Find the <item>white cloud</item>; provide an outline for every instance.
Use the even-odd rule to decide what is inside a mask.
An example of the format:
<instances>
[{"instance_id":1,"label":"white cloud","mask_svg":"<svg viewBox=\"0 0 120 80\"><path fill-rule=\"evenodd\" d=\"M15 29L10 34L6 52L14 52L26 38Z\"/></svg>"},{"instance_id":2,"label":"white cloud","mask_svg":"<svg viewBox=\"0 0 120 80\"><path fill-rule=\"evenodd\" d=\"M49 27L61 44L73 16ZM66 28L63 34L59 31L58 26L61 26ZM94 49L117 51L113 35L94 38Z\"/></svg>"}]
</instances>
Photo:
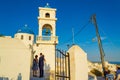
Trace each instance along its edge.
<instances>
[{"instance_id":1,"label":"white cloud","mask_svg":"<svg viewBox=\"0 0 120 80\"><path fill-rule=\"evenodd\" d=\"M96 42L97 41L97 37L95 37L91 39L93 40L91 41ZM100 37L102 41L108 38L105 37Z\"/></svg>"}]
</instances>

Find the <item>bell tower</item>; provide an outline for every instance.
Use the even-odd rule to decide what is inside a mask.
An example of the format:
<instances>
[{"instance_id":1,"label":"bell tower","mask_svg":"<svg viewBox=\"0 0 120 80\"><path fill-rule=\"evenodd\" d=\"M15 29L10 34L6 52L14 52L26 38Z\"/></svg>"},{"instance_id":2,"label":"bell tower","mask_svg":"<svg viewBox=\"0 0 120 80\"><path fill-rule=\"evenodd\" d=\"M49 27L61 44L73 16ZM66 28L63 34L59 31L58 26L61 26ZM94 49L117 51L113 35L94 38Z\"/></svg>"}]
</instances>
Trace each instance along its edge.
<instances>
[{"instance_id":1,"label":"bell tower","mask_svg":"<svg viewBox=\"0 0 120 80\"><path fill-rule=\"evenodd\" d=\"M48 3L47 3L45 7L39 7L39 15L38 19L39 29L39 37L38 37L40 41L41 37L43 42L44 41L47 40L48 42L48 40L52 42L50 43L55 43L53 41L59 41L57 40L56 31L56 19L57 21L56 14L56 9L50 7ZM49 40L48 38L49 36ZM59 42L55 42L57 43Z\"/></svg>"},{"instance_id":2,"label":"bell tower","mask_svg":"<svg viewBox=\"0 0 120 80\"><path fill-rule=\"evenodd\" d=\"M45 63L46 61L45 66L45 71L44 69L45 73L45 77L47 74L49 70L51 76L51 73L53 77L54 77L53 75L55 71L55 47L57 43L58 45L58 37L56 35L56 19L57 21L56 14L56 10L55 8L51 8L48 3L47 3L45 7L39 7L39 13L38 20L39 28L38 28L39 30L36 42L36 46L35 50L36 48L36 52L35 55L36 53L39 57L40 52L41 54L42 52L45 57Z\"/></svg>"}]
</instances>

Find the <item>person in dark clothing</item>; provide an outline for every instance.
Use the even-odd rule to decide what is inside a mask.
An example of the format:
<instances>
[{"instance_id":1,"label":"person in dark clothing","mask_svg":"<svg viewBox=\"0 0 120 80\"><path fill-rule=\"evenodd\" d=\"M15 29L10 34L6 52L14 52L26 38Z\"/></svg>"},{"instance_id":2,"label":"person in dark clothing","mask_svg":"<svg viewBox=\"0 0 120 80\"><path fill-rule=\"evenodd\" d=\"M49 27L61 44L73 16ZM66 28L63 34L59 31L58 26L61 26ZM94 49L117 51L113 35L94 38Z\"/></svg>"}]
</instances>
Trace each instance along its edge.
<instances>
[{"instance_id":1,"label":"person in dark clothing","mask_svg":"<svg viewBox=\"0 0 120 80\"><path fill-rule=\"evenodd\" d=\"M105 67L104 76L106 79L106 75L108 74L108 69L109 68Z\"/></svg>"},{"instance_id":2,"label":"person in dark clothing","mask_svg":"<svg viewBox=\"0 0 120 80\"><path fill-rule=\"evenodd\" d=\"M35 55L35 58L33 60L33 64L32 68L33 72L33 77L37 77L38 65L38 55Z\"/></svg>"},{"instance_id":3,"label":"person in dark clothing","mask_svg":"<svg viewBox=\"0 0 120 80\"><path fill-rule=\"evenodd\" d=\"M40 54L39 60L39 64L40 76L38 77L43 77L44 75L44 59L45 61L44 56L41 52Z\"/></svg>"},{"instance_id":4,"label":"person in dark clothing","mask_svg":"<svg viewBox=\"0 0 120 80\"><path fill-rule=\"evenodd\" d=\"M114 80L114 75L110 72L112 71L108 70L108 74L106 75L106 79L104 80Z\"/></svg>"},{"instance_id":5,"label":"person in dark clothing","mask_svg":"<svg viewBox=\"0 0 120 80\"><path fill-rule=\"evenodd\" d=\"M116 69L115 80L120 80L120 66L116 66L117 70Z\"/></svg>"}]
</instances>

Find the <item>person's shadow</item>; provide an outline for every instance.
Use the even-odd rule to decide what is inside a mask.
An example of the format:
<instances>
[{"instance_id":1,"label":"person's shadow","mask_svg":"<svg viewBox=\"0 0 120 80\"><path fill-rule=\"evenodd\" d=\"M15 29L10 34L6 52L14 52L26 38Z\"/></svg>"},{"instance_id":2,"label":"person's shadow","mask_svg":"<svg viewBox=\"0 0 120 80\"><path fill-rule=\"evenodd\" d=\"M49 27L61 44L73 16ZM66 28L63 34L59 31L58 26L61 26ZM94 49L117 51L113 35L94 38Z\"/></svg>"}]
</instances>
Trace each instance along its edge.
<instances>
[{"instance_id":1,"label":"person's shadow","mask_svg":"<svg viewBox=\"0 0 120 80\"><path fill-rule=\"evenodd\" d=\"M44 68L44 74L45 80L50 80L50 65L45 63Z\"/></svg>"}]
</instances>

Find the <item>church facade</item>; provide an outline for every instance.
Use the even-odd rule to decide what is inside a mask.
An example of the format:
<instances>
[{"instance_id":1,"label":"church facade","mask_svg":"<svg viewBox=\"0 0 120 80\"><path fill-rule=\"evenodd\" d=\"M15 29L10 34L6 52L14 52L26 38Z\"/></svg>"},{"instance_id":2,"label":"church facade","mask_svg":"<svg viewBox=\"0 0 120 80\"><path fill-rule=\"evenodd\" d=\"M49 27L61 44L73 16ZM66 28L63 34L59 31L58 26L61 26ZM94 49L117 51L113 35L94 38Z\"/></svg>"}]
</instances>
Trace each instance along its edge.
<instances>
[{"instance_id":1,"label":"church facade","mask_svg":"<svg viewBox=\"0 0 120 80\"><path fill-rule=\"evenodd\" d=\"M32 64L33 59L35 55L36 55L40 56L40 52L41 54L42 52L45 57L45 69L44 67L45 74L44 72L46 78L54 78L54 76L51 77L51 75L54 75L55 67L55 48L58 43L58 37L56 35L56 19L57 21L56 14L56 9L50 7L47 3L45 7L39 7L39 11L38 22L39 26L38 33L39 33L35 40L35 35L33 31L26 25L17 31L17 32L14 36L14 38L3 36L5 37L0 37L0 42L5 44L0 45L0 65L4 65L1 67L0 68L0 77L8 77L10 79L15 78L12 80L17 80L18 75L19 73L22 77L22 80L29 80L30 76L30 71ZM4 61L8 58L4 58L8 56L5 56L10 54L11 52L12 56L12 62L9 62L8 66L15 65L15 66L13 67L18 66L23 63L27 63L23 65L25 69L26 69L28 73L24 72L25 71L21 69L23 68L22 66L20 69L15 69L11 67L7 67L4 63ZM9 68L9 72L11 72L10 74L5 70L3 69L5 68ZM14 57L19 57L18 59ZM7 44L10 43L10 45ZM6 47L3 46L6 45ZM14 58L15 60L15 61L13 60ZM18 46L21 45L20 47ZM17 56L20 55L22 56ZM24 62L21 61L23 60ZM7 60L6 63L7 65ZM17 63L20 62L19 64ZM15 51L16 50L18 51ZM25 73L27 74L24 74Z\"/></svg>"},{"instance_id":2,"label":"church facade","mask_svg":"<svg viewBox=\"0 0 120 80\"><path fill-rule=\"evenodd\" d=\"M14 36L14 38L8 37L6 36L0 37L0 79L3 78L5 78L2 80L30 80L31 75L32 77L32 72L31 67L32 69L32 63L33 59L35 56L36 55L40 56L40 52L41 53L45 56L44 71L44 78L47 80L55 80L56 78L55 74L56 75L60 74L59 78L60 80L63 79L64 76L60 78L61 74L64 73L64 69L62 69L63 68L65 68L68 74L68 68L64 66L64 62L65 62L62 57L60 61L58 57L56 57L56 46L58 43L58 36L56 36L56 20L57 22L56 13L56 9L49 6L47 3L45 7L39 7L38 26L39 24L38 33L38 34L35 38L35 35L33 31L26 25L17 31L17 32ZM87 59L87 55L79 46L75 45L73 45L68 51L70 58L69 57L70 64L68 65L70 69L69 74L70 79L71 77L71 80L80 80L78 79L84 80L88 80L88 70ZM60 72L61 73L55 72L55 68L60 68ZM62 64L62 68L61 67L58 62L60 62L63 61ZM58 66L56 66L56 63L58 63ZM63 72L61 72L61 70L63 70ZM38 75L39 77L39 73L38 71ZM67 61L66 63L68 63Z\"/></svg>"}]
</instances>

